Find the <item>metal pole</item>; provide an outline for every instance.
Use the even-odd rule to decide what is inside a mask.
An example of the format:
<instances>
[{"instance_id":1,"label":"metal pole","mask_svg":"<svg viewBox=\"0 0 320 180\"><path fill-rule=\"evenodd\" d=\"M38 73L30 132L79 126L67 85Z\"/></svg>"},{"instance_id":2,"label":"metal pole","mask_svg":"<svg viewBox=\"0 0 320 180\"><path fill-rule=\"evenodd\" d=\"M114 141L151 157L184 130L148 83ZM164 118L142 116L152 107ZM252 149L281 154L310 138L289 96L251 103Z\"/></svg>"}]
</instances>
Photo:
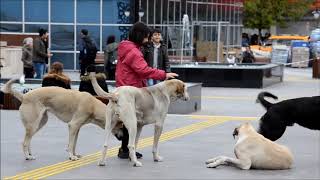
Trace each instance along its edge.
<instances>
[{"instance_id":1,"label":"metal pole","mask_svg":"<svg viewBox=\"0 0 320 180\"><path fill-rule=\"evenodd\" d=\"M228 22L227 27L227 35L226 39L227 37L226 42L226 48L227 52L226 53L226 57L228 57L229 45L229 39L230 41L229 37L230 29L230 25Z\"/></svg>"},{"instance_id":2,"label":"metal pole","mask_svg":"<svg viewBox=\"0 0 320 180\"><path fill-rule=\"evenodd\" d=\"M221 27L221 23L219 20L218 25L218 31L217 46L217 61L219 64L220 60L220 39Z\"/></svg>"}]
</instances>

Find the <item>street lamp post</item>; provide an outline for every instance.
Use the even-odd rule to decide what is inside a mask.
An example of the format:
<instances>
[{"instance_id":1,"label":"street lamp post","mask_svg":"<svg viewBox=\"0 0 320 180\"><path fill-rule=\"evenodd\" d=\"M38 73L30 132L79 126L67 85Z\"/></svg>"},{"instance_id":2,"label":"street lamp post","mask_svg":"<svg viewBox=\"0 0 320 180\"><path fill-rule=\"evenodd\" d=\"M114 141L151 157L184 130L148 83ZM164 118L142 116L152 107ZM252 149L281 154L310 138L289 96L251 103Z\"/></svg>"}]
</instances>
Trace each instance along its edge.
<instances>
[{"instance_id":1,"label":"street lamp post","mask_svg":"<svg viewBox=\"0 0 320 180\"><path fill-rule=\"evenodd\" d=\"M138 13L139 17L139 21L141 22L141 18L144 16L144 12L141 6L141 0L139 0L139 9Z\"/></svg>"}]
</instances>

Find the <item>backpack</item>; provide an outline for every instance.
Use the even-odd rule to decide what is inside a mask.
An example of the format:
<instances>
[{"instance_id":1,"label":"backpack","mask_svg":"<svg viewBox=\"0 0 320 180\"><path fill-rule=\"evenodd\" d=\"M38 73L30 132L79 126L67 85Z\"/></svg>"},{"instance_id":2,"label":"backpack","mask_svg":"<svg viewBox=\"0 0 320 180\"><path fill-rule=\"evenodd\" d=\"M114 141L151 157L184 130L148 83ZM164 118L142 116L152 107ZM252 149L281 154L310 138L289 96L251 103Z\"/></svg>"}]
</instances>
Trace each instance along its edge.
<instances>
[{"instance_id":1,"label":"backpack","mask_svg":"<svg viewBox=\"0 0 320 180\"><path fill-rule=\"evenodd\" d=\"M115 61L117 58L117 49L113 51L108 53L108 60L111 64L115 65L116 64Z\"/></svg>"},{"instance_id":2,"label":"backpack","mask_svg":"<svg viewBox=\"0 0 320 180\"><path fill-rule=\"evenodd\" d=\"M86 58L84 59L91 60L95 60L97 51L98 51L96 46L94 42L91 40L89 41L85 41L84 53Z\"/></svg>"}]
</instances>

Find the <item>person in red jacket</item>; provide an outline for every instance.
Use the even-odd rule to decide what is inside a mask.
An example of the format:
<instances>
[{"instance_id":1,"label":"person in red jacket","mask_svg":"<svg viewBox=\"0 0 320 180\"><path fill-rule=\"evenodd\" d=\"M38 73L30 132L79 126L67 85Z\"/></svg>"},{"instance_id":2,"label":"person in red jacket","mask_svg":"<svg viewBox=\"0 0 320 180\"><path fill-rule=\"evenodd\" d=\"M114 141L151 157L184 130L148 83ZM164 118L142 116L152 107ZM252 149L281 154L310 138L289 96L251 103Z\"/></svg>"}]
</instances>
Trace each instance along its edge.
<instances>
[{"instance_id":1,"label":"person in red jacket","mask_svg":"<svg viewBox=\"0 0 320 180\"><path fill-rule=\"evenodd\" d=\"M165 71L149 67L143 56L142 51L141 53L140 48L143 44L148 42L149 28L145 24L141 22L136 22L130 30L128 40L121 41L118 47L118 61L116 67L116 74L115 72L116 80L116 87L125 86L132 86L140 88L147 86L147 79L163 80L177 77L179 75L175 73L166 73ZM123 126L123 131L122 144L119 150L118 157L124 159L129 158L128 139L129 140L128 130ZM141 158L143 155L137 152L136 153L137 158Z\"/></svg>"}]
</instances>

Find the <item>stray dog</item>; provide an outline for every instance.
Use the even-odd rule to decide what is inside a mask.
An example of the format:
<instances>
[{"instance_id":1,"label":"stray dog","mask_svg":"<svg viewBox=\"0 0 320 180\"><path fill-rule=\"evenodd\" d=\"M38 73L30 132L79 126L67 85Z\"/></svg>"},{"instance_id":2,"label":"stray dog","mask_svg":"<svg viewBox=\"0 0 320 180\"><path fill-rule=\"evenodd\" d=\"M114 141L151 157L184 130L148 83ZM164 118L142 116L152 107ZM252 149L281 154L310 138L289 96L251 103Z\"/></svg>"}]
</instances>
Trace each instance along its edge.
<instances>
[{"instance_id":1,"label":"stray dog","mask_svg":"<svg viewBox=\"0 0 320 180\"><path fill-rule=\"evenodd\" d=\"M261 135L257 133L253 127L249 123L245 123L240 126L234 129L233 136L238 136L238 138L234 148L234 151L236 158L232 158L224 156L219 156L215 158L209 159L206 162L208 168L214 168L220 165L232 165L241 169L246 170L251 168L258 169L267 169L274 170L289 169L293 162L293 155L287 147L277 144L265 138Z\"/></svg>"},{"instance_id":2,"label":"stray dog","mask_svg":"<svg viewBox=\"0 0 320 180\"><path fill-rule=\"evenodd\" d=\"M273 141L277 140L283 135L285 131L287 126L292 126L296 123L306 128L313 130L320 130L320 96L309 97L305 97L293 99L286 100L273 104L265 100L264 97L269 97L277 99L277 96L267 92L260 92L257 99L264 107L268 111L261 117L258 132L267 138Z\"/></svg>"},{"instance_id":3,"label":"stray dog","mask_svg":"<svg viewBox=\"0 0 320 180\"><path fill-rule=\"evenodd\" d=\"M25 136L23 144L23 150L26 160L34 160L35 158L31 152L30 144L32 136L38 131L47 123L48 119L47 111L52 113L61 120L66 123L68 123L69 131L69 142L67 150L68 151L70 160L78 160L81 156L75 153L77 139L80 129L84 124L91 123L95 124L104 129L105 125L105 113L106 105L87 92L80 92L76 90L69 90L58 87L44 87L35 89L25 94L19 92L12 89L12 84L18 79L12 79L7 82L3 88L3 92L10 93L19 100L22 102L19 110L23 124L25 128ZM112 96L108 96L109 100L113 100ZM117 126L114 128L121 128ZM119 132L115 129L115 131Z\"/></svg>"},{"instance_id":4,"label":"stray dog","mask_svg":"<svg viewBox=\"0 0 320 180\"><path fill-rule=\"evenodd\" d=\"M135 167L136 166L142 166L141 162L137 161L136 152L135 152L140 134L143 126L149 124L155 124L153 151L153 159L158 162L164 159L158 154L158 144L163 128L164 121L168 112L170 102L179 99L186 101L189 100L189 96L187 92L187 88L182 81L175 79L165 81L150 87L142 88L138 88L130 86L123 86L116 88L113 93L109 93L104 92L97 82L93 71L90 75L91 81L95 91L100 96L110 97L110 94L114 94L117 99L108 103L106 110L106 119L105 130L106 134L105 138L104 147L102 151L102 158L97 165L104 166L105 164L106 153L109 145L109 138L111 133L111 129L119 122L123 122L124 126L128 129L129 137L129 141L128 145L129 151L129 156Z\"/></svg>"}]
</instances>

